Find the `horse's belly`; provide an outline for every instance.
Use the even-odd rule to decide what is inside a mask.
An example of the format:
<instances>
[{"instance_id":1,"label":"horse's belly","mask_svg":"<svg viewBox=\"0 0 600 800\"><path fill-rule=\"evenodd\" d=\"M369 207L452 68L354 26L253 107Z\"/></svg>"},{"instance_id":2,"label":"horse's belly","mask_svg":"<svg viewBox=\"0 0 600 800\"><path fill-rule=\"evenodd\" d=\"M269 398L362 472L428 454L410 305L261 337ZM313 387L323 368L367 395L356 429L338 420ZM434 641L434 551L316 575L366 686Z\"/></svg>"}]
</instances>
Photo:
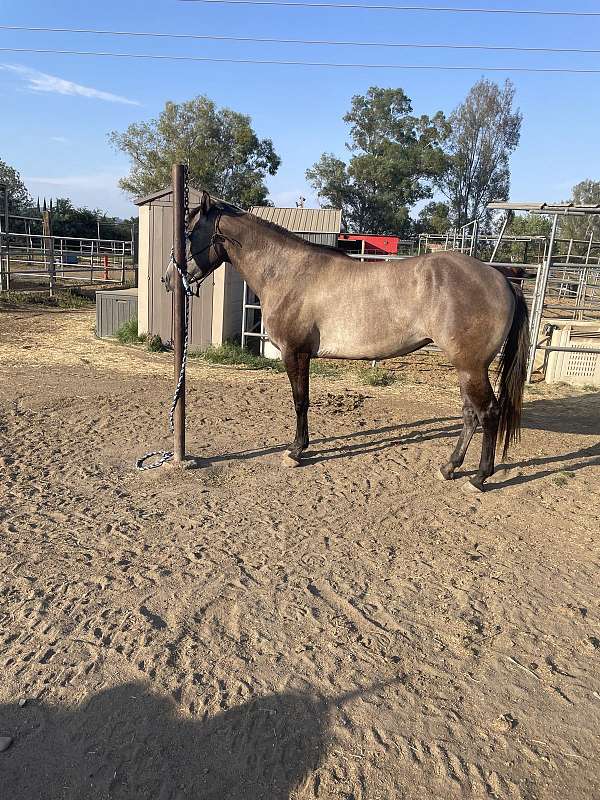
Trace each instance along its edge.
<instances>
[{"instance_id":1,"label":"horse's belly","mask_svg":"<svg viewBox=\"0 0 600 800\"><path fill-rule=\"evenodd\" d=\"M316 355L319 357L328 358L377 360L394 357L413 352L431 341L420 333L419 334L411 332L404 335L387 336L381 334L374 330L366 336L359 331L346 330L344 334L334 335L329 332L323 332Z\"/></svg>"}]
</instances>

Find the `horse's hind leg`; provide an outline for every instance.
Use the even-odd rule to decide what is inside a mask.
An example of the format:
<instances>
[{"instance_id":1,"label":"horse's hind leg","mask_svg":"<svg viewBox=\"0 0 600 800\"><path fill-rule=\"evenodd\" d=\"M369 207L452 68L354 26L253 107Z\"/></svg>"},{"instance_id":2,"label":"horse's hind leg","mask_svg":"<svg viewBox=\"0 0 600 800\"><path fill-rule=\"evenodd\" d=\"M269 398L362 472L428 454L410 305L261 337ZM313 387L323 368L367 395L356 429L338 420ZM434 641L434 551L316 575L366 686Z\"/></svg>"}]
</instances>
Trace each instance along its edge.
<instances>
[{"instance_id":1,"label":"horse's hind leg","mask_svg":"<svg viewBox=\"0 0 600 800\"><path fill-rule=\"evenodd\" d=\"M493 474L495 466L495 453L499 420L499 406L490 383L487 368L468 375L464 389L476 413L483 430L483 438L481 456L478 471L463 487L468 491L484 491L484 481Z\"/></svg>"},{"instance_id":2,"label":"horse's hind leg","mask_svg":"<svg viewBox=\"0 0 600 800\"><path fill-rule=\"evenodd\" d=\"M308 419L307 417L309 405L309 376L310 356L305 353L299 353L284 349L281 353L291 386L296 414L296 437L286 452L286 459L299 465L301 458L301 454L309 445Z\"/></svg>"},{"instance_id":3,"label":"horse's hind leg","mask_svg":"<svg viewBox=\"0 0 600 800\"><path fill-rule=\"evenodd\" d=\"M455 470L461 466L463 462L470 443L478 424L478 420L477 415L470 400L463 390L462 384L461 387L461 394L463 398L463 425L455 448L450 457L448 462L440 467L439 473L441 478L445 480L449 480L453 479Z\"/></svg>"}]
</instances>

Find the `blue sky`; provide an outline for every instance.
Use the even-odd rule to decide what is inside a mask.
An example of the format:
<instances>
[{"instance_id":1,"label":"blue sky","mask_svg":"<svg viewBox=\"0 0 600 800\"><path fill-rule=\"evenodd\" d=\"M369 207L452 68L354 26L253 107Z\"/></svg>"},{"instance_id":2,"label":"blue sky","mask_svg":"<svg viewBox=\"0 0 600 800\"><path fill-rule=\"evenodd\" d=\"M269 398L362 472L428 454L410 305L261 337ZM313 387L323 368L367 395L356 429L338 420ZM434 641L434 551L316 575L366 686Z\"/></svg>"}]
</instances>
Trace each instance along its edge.
<instances>
[{"instance_id":1,"label":"blue sky","mask_svg":"<svg viewBox=\"0 0 600 800\"><path fill-rule=\"evenodd\" d=\"M203 93L221 104L250 115L258 135L272 138L283 163L277 175L268 181L273 202L291 206L300 193L317 205L303 175L325 150L344 156L347 130L342 118L353 94L364 93L370 85L402 87L413 102L415 113L451 112L481 75L500 81L509 76L517 87L517 102L524 115L521 144L512 159L512 199L557 201L568 197L572 185L585 178L600 179L600 111L599 98L600 75L535 74L437 71L185 63L0 52L0 157L19 170L34 196L70 196L74 202L128 216L135 212L130 199L117 188L117 179L128 172L127 158L111 150L106 133L158 115L166 100L182 101ZM174 0L105 0L101 3L74 3L61 0L0 1L1 24L278 37L410 42L599 48L600 18L566 18L212 5ZM214 56L402 64L469 64L481 67L532 66L600 67L600 54L534 54L285 45L118 38L108 36L0 31L0 47L40 47ZM556 0L479 2L478 7L566 9L572 6ZM576 0L578 10L597 10L597 0ZM439 5L466 5L442 0Z\"/></svg>"}]
</instances>

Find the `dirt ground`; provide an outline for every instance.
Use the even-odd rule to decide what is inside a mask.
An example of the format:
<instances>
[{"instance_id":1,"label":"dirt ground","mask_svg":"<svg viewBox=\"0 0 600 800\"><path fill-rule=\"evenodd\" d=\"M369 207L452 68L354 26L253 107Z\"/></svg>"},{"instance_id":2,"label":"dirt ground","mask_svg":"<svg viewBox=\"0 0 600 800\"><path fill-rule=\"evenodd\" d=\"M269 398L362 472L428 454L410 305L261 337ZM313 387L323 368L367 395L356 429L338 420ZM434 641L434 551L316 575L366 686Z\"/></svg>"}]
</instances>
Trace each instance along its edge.
<instances>
[{"instance_id":1,"label":"dirt ground","mask_svg":"<svg viewBox=\"0 0 600 800\"><path fill-rule=\"evenodd\" d=\"M166 417L172 384L172 357L94 339L91 313L19 309L0 313L0 732L13 742L0 756L1 800L190 800L354 800L490 798L569 800L600 797L600 392L538 385L528 391L523 438L482 496L464 495L459 484L437 482L433 474L455 444L460 406L454 375L439 356L424 353L405 360L393 387L363 387L351 376L312 380L311 444L305 466L290 471L279 464L292 427L291 397L285 376L191 363L188 380L188 451L205 459L202 469L135 472L134 459L147 450L169 446ZM464 472L472 471L479 457L479 435L472 444Z\"/></svg>"}]
</instances>

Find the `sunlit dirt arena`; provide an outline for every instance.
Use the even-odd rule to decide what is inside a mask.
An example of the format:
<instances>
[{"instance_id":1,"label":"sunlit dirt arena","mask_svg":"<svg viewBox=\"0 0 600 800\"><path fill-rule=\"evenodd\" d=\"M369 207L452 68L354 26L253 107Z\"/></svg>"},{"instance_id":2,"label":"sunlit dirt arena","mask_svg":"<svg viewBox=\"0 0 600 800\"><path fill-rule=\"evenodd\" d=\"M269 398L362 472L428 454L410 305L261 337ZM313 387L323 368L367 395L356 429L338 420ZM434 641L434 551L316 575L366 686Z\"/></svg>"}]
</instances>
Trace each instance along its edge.
<instances>
[{"instance_id":1,"label":"sunlit dirt arena","mask_svg":"<svg viewBox=\"0 0 600 800\"><path fill-rule=\"evenodd\" d=\"M481 495L466 495L459 489L480 456L477 436L458 481L442 484L434 475L452 449L461 424L456 375L438 355L420 353L392 365L399 379L390 387L363 387L353 374L312 380L311 443L303 467L284 470L280 461L295 424L286 375L211 367L195 359L188 372L188 452L203 459L200 469L136 472L132 464L144 451L170 446L166 421L172 386L172 356L95 340L91 313L17 309L0 313L1 493L0 542L0 745L0 798L139 798L223 800L343 800L471 798L594 798L600 794L600 547L600 392L538 384L527 390L523 437Z\"/></svg>"}]
</instances>

